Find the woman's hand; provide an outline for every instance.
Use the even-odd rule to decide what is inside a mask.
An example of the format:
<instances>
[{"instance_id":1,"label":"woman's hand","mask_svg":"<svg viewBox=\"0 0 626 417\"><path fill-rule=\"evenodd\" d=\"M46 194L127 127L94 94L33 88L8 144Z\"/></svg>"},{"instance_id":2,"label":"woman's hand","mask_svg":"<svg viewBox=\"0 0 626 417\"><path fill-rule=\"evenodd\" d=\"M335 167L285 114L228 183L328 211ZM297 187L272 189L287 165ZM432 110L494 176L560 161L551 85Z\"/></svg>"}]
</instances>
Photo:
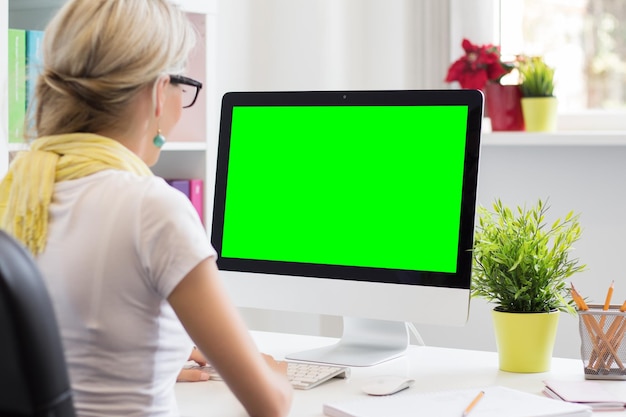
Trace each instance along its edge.
<instances>
[{"instance_id":1,"label":"woman's hand","mask_svg":"<svg viewBox=\"0 0 626 417\"><path fill-rule=\"evenodd\" d=\"M283 361L278 361L273 358L273 357L267 354L262 353L262 355L270 367L275 371L284 374L282 375L287 375L287 362Z\"/></svg>"},{"instance_id":2,"label":"woman's hand","mask_svg":"<svg viewBox=\"0 0 626 417\"><path fill-rule=\"evenodd\" d=\"M206 372L199 369L189 369L183 368L180 372L177 378L177 382L191 382L206 381L210 379L209 373ZM201 366L205 366L207 363L206 359L202 353L195 346L190 355L189 359L195 362Z\"/></svg>"}]
</instances>

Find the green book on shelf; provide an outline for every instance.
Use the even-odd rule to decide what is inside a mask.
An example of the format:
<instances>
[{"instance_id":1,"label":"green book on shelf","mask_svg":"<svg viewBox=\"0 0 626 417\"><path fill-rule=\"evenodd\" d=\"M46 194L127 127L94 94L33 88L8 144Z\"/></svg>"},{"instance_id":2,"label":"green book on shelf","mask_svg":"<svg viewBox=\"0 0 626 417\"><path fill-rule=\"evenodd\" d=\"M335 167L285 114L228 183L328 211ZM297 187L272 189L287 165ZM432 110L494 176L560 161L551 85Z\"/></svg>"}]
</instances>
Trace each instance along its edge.
<instances>
[{"instance_id":1,"label":"green book on shelf","mask_svg":"<svg viewBox=\"0 0 626 417\"><path fill-rule=\"evenodd\" d=\"M9 126L9 143L19 143L23 142L23 132L26 109L26 31L19 29L9 29L8 38L8 90L9 98L8 102L9 116L8 124Z\"/></svg>"}]
</instances>

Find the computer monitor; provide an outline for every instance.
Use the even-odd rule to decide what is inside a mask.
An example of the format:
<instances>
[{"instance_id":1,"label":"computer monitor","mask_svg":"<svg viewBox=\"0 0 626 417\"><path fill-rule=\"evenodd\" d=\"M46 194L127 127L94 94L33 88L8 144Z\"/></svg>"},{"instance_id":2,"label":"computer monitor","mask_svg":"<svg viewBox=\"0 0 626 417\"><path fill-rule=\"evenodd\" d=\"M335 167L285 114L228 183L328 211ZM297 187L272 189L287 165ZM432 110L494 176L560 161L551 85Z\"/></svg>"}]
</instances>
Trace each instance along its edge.
<instances>
[{"instance_id":1,"label":"computer monitor","mask_svg":"<svg viewBox=\"0 0 626 417\"><path fill-rule=\"evenodd\" d=\"M406 322L462 326L468 318L474 224L483 97L478 90L408 90L398 91L237 92L225 94L222 102L211 240L218 253L218 267L237 306L343 316L343 335L338 344L314 351L293 353L289 359L357 366L372 365L403 354L410 342Z\"/></svg>"}]
</instances>

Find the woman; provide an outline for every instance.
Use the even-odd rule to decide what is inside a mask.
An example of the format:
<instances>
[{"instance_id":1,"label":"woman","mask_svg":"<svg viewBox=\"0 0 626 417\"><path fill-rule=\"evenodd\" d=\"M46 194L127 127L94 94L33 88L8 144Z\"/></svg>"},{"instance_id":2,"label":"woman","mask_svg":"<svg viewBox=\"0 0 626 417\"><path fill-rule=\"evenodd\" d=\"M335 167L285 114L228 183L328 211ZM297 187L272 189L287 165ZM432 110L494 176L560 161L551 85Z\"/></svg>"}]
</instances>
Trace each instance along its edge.
<instances>
[{"instance_id":1,"label":"woman","mask_svg":"<svg viewBox=\"0 0 626 417\"><path fill-rule=\"evenodd\" d=\"M36 87L35 127L37 135L29 150L16 157L0 187L0 225L19 239L34 253L49 288L61 330L77 410L81 416L126 415L172 416L178 415L173 388L178 373L196 345L217 370L251 416L285 416L289 410L292 389L284 374L286 367L259 353L220 282L213 249L194 209L186 197L152 174L148 167L157 162L161 145L180 117L183 108L196 98L198 83L183 76L185 61L194 43L194 34L183 14L166 0L69 0L47 27L43 45L43 68ZM192 90L191 100L183 95Z\"/></svg>"}]
</instances>

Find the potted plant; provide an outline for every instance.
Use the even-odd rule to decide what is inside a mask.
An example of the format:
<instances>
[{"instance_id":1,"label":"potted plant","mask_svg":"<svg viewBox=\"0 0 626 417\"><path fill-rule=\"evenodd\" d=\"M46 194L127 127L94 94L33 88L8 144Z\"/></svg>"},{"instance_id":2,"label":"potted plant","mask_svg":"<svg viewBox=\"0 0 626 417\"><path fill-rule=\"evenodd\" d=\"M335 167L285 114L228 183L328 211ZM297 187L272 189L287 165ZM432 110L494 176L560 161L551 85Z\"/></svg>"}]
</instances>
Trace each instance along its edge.
<instances>
[{"instance_id":1,"label":"potted plant","mask_svg":"<svg viewBox=\"0 0 626 417\"><path fill-rule=\"evenodd\" d=\"M473 255L472 297L482 297L497 306L492 310L501 370L516 372L543 372L549 370L560 311L576 314L566 281L572 275L585 269L578 259L570 256L573 245L581 236L579 217L571 212L550 224L545 223L548 206L541 199L531 208L517 206L515 210L505 206L499 199L494 202L492 211L480 206L477 211L479 216L476 228Z\"/></svg>"},{"instance_id":2,"label":"potted plant","mask_svg":"<svg viewBox=\"0 0 626 417\"><path fill-rule=\"evenodd\" d=\"M557 107L558 103L554 93L555 82L554 80L555 72L554 68L548 66L542 57L536 56L520 60L519 69L521 81L522 103L522 110L527 131L552 131L556 130Z\"/></svg>"},{"instance_id":3,"label":"potted plant","mask_svg":"<svg viewBox=\"0 0 626 417\"><path fill-rule=\"evenodd\" d=\"M485 94L485 115L489 117L491 121L492 131L505 131L524 130L524 122L520 104L521 96L519 85L502 85L500 80L514 69L517 63L503 61L500 52L500 47L492 44L480 45L474 44L467 39L463 39L462 46L465 53L449 67L445 80L447 82L458 82L462 89L479 89Z\"/></svg>"}]
</instances>

